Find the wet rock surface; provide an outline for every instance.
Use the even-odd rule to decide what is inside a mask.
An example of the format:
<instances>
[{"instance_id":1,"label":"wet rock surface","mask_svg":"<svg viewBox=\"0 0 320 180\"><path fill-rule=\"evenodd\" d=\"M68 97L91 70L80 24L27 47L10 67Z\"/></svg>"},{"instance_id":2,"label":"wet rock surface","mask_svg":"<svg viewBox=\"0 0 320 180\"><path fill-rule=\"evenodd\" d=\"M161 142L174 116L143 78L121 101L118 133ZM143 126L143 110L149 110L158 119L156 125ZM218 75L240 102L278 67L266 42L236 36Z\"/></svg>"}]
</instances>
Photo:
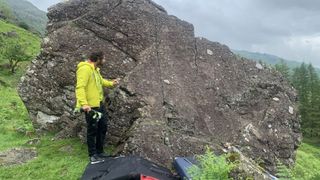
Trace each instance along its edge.
<instances>
[{"instance_id":1,"label":"wet rock surface","mask_svg":"<svg viewBox=\"0 0 320 180\"><path fill-rule=\"evenodd\" d=\"M52 7L49 11L48 35L43 41L41 54L34 61L21 81L19 93L27 108L36 128L43 131L59 131L58 137L70 137L77 136L84 140L86 130L83 116L72 114L75 103L74 89L76 65L92 51L102 50L106 55L107 62L102 69L103 76L111 79L121 77L122 81L119 87L106 91L109 122L107 143L115 145L118 153L139 155L169 167L174 156L187 156L202 153L207 145L219 152L223 153L223 144L227 143L237 148L246 156L254 160L263 161L263 166L272 173L275 169L276 158L287 164L293 164L295 157L295 152L301 139L296 92L280 74L262 64L236 57L227 46L201 38L195 38L193 25L167 14L163 8L149 0L72 0Z\"/></svg>"}]
</instances>

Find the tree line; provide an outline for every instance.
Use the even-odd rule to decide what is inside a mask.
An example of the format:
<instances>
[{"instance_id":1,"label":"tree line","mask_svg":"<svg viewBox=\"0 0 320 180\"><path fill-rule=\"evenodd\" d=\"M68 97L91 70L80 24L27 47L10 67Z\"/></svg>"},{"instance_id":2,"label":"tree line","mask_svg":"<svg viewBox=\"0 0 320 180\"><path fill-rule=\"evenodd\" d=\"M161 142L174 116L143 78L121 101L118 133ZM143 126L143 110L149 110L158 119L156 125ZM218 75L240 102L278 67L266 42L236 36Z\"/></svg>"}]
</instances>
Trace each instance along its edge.
<instances>
[{"instance_id":1,"label":"tree line","mask_svg":"<svg viewBox=\"0 0 320 180\"><path fill-rule=\"evenodd\" d=\"M305 136L312 137L320 137L320 84L319 75L315 69L312 64L307 64L303 63L299 66L291 70L283 61L279 64L275 64L275 69L279 71L282 75L290 81L292 85L296 88L298 92L299 102L299 109L301 117L301 123L302 131Z\"/></svg>"}]
</instances>

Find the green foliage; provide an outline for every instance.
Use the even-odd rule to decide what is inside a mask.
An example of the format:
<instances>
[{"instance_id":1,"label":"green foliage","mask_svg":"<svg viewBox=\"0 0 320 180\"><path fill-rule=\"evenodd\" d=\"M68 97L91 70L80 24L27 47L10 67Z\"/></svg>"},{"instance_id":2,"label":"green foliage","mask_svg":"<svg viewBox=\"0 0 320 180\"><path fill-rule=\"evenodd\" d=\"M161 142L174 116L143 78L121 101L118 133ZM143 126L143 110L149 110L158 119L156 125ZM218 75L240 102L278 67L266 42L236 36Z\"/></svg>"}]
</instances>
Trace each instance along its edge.
<instances>
[{"instance_id":1,"label":"green foliage","mask_svg":"<svg viewBox=\"0 0 320 180\"><path fill-rule=\"evenodd\" d=\"M304 135L311 137L316 136L320 137L320 81L317 72L311 64L307 65L302 63L300 67L294 69L293 74L291 78L291 81L294 87L298 90L299 98L299 109L301 117L302 123L302 128Z\"/></svg>"},{"instance_id":2,"label":"green foliage","mask_svg":"<svg viewBox=\"0 0 320 180\"><path fill-rule=\"evenodd\" d=\"M30 28L28 24L24 22L20 22L19 24L18 22L18 26L26 30L30 30Z\"/></svg>"},{"instance_id":3,"label":"green foliage","mask_svg":"<svg viewBox=\"0 0 320 180\"><path fill-rule=\"evenodd\" d=\"M26 46L24 45L18 44L20 43L16 40L17 41L6 41L8 42L4 45L0 45L2 56L5 59L3 60L8 60L9 64L10 72L14 74L19 64L20 63L26 61L30 61L33 57L30 55L26 53Z\"/></svg>"},{"instance_id":4,"label":"green foliage","mask_svg":"<svg viewBox=\"0 0 320 180\"><path fill-rule=\"evenodd\" d=\"M0 70L4 71L8 69L12 72L16 71L19 64L22 65L21 62L30 60L34 58L39 53L40 49L40 38L37 36L27 31L12 24L10 24L0 20ZM17 35L12 37L5 34L11 33L10 32Z\"/></svg>"},{"instance_id":5,"label":"green foliage","mask_svg":"<svg viewBox=\"0 0 320 180\"><path fill-rule=\"evenodd\" d=\"M290 77L290 69L288 65L287 65L283 59L282 58L281 62L275 65L275 69L281 73L285 78L289 79Z\"/></svg>"},{"instance_id":6,"label":"green foliage","mask_svg":"<svg viewBox=\"0 0 320 180\"><path fill-rule=\"evenodd\" d=\"M196 156L199 163L199 166L194 165L189 168L188 171L192 178L193 179L195 180L210 179L222 180L229 179L229 174L232 169L233 169L234 165L230 163L227 162L226 157L225 155L220 156L216 156L209 148L207 148L206 153L203 155Z\"/></svg>"}]
</instances>

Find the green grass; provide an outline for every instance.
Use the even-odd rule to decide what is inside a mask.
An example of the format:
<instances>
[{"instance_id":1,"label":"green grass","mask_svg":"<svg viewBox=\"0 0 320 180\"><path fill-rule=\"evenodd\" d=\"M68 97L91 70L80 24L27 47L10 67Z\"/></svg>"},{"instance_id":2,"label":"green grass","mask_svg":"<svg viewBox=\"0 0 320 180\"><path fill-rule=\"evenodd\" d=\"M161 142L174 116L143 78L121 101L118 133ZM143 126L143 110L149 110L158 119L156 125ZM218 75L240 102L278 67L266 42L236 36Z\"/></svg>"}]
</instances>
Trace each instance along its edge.
<instances>
[{"instance_id":1,"label":"green grass","mask_svg":"<svg viewBox=\"0 0 320 180\"><path fill-rule=\"evenodd\" d=\"M9 167L0 167L0 179L79 179L81 176L88 162L87 157L86 146L82 144L76 139L72 139L55 141L51 141L52 136L48 135L41 138L41 143L36 146L38 152L38 156L36 159L32 160L25 164ZM73 150L70 153L61 151L59 149L67 145L71 145Z\"/></svg>"},{"instance_id":2,"label":"green grass","mask_svg":"<svg viewBox=\"0 0 320 180\"><path fill-rule=\"evenodd\" d=\"M0 77L1 81L5 82L8 87L0 86L0 145L0 150L2 150L19 145L24 143L28 138L24 136L26 134L20 134L15 130L22 127L28 131L33 131L32 125L30 120L26 109L17 92L16 87L20 78L24 71L19 69L16 74L12 74L9 72L4 70L0 71Z\"/></svg>"}]
</instances>

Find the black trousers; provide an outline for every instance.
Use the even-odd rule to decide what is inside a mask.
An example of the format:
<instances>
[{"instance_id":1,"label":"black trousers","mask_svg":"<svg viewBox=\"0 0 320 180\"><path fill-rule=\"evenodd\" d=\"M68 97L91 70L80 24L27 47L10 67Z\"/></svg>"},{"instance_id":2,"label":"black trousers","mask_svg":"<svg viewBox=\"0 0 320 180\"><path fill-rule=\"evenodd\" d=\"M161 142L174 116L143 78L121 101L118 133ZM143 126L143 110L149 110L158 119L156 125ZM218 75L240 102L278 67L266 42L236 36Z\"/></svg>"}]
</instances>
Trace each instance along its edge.
<instances>
[{"instance_id":1,"label":"black trousers","mask_svg":"<svg viewBox=\"0 0 320 180\"><path fill-rule=\"evenodd\" d=\"M107 130L107 118L105 105L102 102L99 108L92 108L92 109L101 113L102 113L102 118L98 121L94 119L92 113L85 113L85 117L87 124L87 141L89 157L95 154L104 153L103 148L106 134Z\"/></svg>"}]
</instances>

